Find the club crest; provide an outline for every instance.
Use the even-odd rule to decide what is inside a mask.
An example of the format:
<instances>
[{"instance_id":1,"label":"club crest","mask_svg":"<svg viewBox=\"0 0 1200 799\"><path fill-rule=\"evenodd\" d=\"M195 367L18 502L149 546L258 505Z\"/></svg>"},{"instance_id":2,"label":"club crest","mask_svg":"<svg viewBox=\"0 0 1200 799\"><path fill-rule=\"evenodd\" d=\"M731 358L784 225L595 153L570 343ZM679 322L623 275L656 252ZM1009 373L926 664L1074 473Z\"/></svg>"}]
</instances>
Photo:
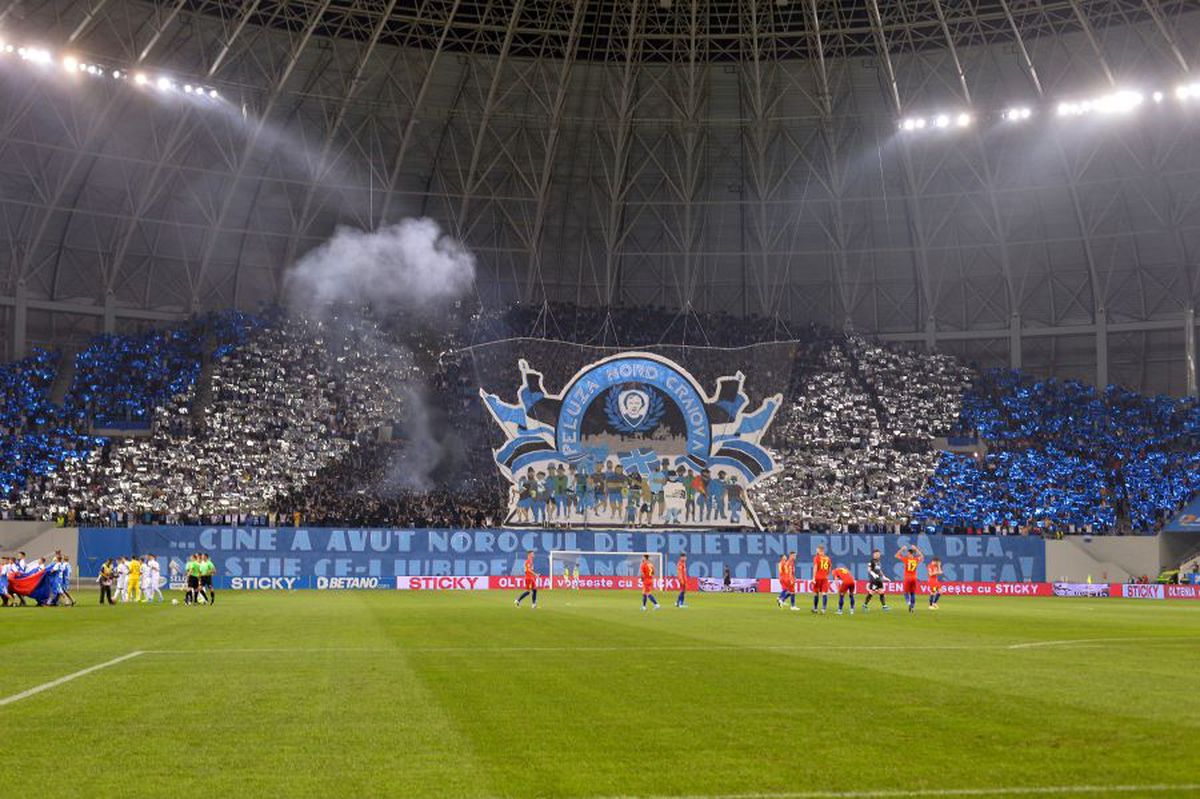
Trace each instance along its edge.
<instances>
[{"instance_id":1,"label":"club crest","mask_svg":"<svg viewBox=\"0 0 1200 799\"><path fill-rule=\"evenodd\" d=\"M614 387L608 390L605 408L605 412L611 427L618 432L627 433L650 432L657 426L665 411L665 405L661 396L654 390L641 387L627 388Z\"/></svg>"},{"instance_id":2,"label":"club crest","mask_svg":"<svg viewBox=\"0 0 1200 799\"><path fill-rule=\"evenodd\" d=\"M546 391L543 375L524 360L518 362L521 379L515 404L481 388L480 397L506 439L493 453L498 467L510 485L508 525L545 525L599 528L639 525L732 529L759 527L747 491L778 468L761 441L783 399L779 394L768 397L751 411L742 373L716 379L715 392L706 393L692 375L676 363L657 354L636 352L612 356L584 366L557 393Z\"/></svg>"}]
</instances>

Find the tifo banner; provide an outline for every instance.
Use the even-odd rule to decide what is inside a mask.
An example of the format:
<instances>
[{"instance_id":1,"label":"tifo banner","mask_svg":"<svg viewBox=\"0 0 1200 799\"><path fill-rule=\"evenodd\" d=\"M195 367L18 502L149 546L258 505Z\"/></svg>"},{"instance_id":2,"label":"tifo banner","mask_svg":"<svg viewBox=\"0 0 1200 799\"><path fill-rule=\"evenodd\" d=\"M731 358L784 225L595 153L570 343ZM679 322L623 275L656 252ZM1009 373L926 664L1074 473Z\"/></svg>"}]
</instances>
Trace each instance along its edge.
<instances>
[{"instance_id":1,"label":"tifo banner","mask_svg":"<svg viewBox=\"0 0 1200 799\"><path fill-rule=\"evenodd\" d=\"M1053 592L1055 596L1074 597L1107 597L1111 595L1109 585L1105 583L1101 584L1055 582L1053 586Z\"/></svg>"},{"instance_id":2,"label":"tifo banner","mask_svg":"<svg viewBox=\"0 0 1200 799\"><path fill-rule=\"evenodd\" d=\"M918 545L927 556L942 559L947 581L1021 583L1045 580L1045 553L1043 539L1017 536L933 536L784 534L759 532L451 530L135 526L131 528L81 528L79 536L79 562L82 576L94 576L105 559L154 553L162 563L176 558L182 563L191 552L206 551L216 564L216 585L253 590L336 587L329 580L352 578L367 582L341 584L347 588L393 587L396 577L521 575L526 551L534 550L537 571L546 573L550 550L663 553L666 576L673 576L676 557L686 551L690 576L721 578L727 568L734 579L773 579L779 558L789 552L797 551L797 578L812 578L812 559L818 546L823 546L835 565L846 565L861 581L873 548L881 550L890 577L899 578L901 566L892 556L900 546ZM584 555L578 560L582 576L634 576L619 573L623 563L602 555L593 561ZM290 585L269 580L291 580Z\"/></svg>"},{"instance_id":3,"label":"tifo banner","mask_svg":"<svg viewBox=\"0 0 1200 799\"><path fill-rule=\"evenodd\" d=\"M661 354L629 351L583 365L556 393L546 388L544 375L523 358L516 361L520 376L514 404L480 387L483 403L506 439L493 453L499 470L511 486L507 526L540 526L548 520L589 528L656 525L721 529L759 527L746 490L777 470L773 458L760 443L782 402L781 393L766 397L752 409L741 370L718 378L710 394L684 367Z\"/></svg>"}]
</instances>

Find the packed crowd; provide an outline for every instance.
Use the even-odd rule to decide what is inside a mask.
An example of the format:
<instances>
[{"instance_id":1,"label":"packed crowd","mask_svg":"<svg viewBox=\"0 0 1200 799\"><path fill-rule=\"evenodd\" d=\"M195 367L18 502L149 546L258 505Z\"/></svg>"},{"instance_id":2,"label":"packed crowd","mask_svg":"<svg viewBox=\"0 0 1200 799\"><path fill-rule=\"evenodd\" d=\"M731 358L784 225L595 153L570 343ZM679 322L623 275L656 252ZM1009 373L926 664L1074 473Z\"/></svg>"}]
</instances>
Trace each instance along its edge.
<instances>
[{"instance_id":1,"label":"packed crowd","mask_svg":"<svg viewBox=\"0 0 1200 799\"><path fill-rule=\"evenodd\" d=\"M255 316L233 313L205 317L173 329L99 338L74 357L72 381L61 405L51 401L50 390L63 365L59 354L40 351L0 369L0 518L58 519L77 524L179 523L298 524L485 528L513 521L554 526L582 508L616 524L645 524L666 516L668 493L679 500L679 523L698 520L713 493L720 493L722 514L751 505L763 526L774 529L898 531L909 527L1004 532L1152 530L1200 489L1200 413L1195 402L1145 397L1111 386L1104 392L1073 382L1041 381L1007 370L978 374L952 358L881 346L860 337L809 327L793 332L768 320L654 310L600 310L547 304L467 317L433 336L361 319L317 322L274 313ZM512 486L501 478L491 456L499 434L479 399L479 386L514 392L517 359L527 359L557 389L582 364L608 353L602 346L657 346L707 385L740 369L758 396L782 390L785 399L766 441L780 469L749 492L717 475L652 473L634 486L626 473L615 506L608 474L524 475ZM974 456L941 452L932 440L953 433L981 443ZM138 436L98 437L93 431L109 423L144 422L150 430ZM564 338L497 342L463 350L464 343L534 335ZM722 350L683 345L751 346L748 350Z\"/></svg>"},{"instance_id":2,"label":"packed crowd","mask_svg":"<svg viewBox=\"0 0 1200 799\"><path fill-rule=\"evenodd\" d=\"M756 492L761 516L770 527L810 529L898 530L908 523L919 493L936 466L939 453L932 448L930 437L947 433L957 420L960 396L970 383L970 371L950 358L938 355L922 355L881 347L854 335L814 341L799 354L784 408L777 417L773 436L781 469Z\"/></svg>"},{"instance_id":3,"label":"packed crowd","mask_svg":"<svg viewBox=\"0 0 1200 799\"><path fill-rule=\"evenodd\" d=\"M988 441L989 451L981 457L947 456L941 460L922 497L917 517L924 522L957 528L1012 529L1031 524L1043 531L1105 532L1121 526L1136 531L1154 531L1177 508L1200 490L1200 408L1194 399L1176 400L1166 397L1146 397L1113 385L1102 391L1075 381L1037 381L1015 370L992 370L980 376L964 397L959 431Z\"/></svg>"},{"instance_id":4,"label":"packed crowd","mask_svg":"<svg viewBox=\"0 0 1200 799\"><path fill-rule=\"evenodd\" d=\"M525 337L574 342L593 346L634 347L665 345L720 347L739 347L769 342L805 339L817 329L810 325L789 325L781 320L754 315L743 317L721 312L680 311L661 307L604 307L548 302L540 305L516 304L498 313L480 314L472 322L467 333L468 343L483 342Z\"/></svg>"}]
</instances>

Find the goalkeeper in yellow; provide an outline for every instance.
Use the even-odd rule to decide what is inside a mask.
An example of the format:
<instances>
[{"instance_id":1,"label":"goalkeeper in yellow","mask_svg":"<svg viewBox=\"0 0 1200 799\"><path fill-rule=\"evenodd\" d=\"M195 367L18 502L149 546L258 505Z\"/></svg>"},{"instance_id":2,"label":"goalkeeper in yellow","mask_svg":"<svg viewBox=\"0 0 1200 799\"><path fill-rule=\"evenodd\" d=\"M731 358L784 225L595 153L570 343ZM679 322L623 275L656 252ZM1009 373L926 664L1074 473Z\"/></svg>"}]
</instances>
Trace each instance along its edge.
<instances>
[{"instance_id":1,"label":"goalkeeper in yellow","mask_svg":"<svg viewBox=\"0 0 1200 799\"><path fill-rule=\"evenodd\" d=\"M129 563L129 590L132 602L138 602L142 601L141 583L141 577L142 561L137 557L132 557Z\"/></svg>"}]
</instances>

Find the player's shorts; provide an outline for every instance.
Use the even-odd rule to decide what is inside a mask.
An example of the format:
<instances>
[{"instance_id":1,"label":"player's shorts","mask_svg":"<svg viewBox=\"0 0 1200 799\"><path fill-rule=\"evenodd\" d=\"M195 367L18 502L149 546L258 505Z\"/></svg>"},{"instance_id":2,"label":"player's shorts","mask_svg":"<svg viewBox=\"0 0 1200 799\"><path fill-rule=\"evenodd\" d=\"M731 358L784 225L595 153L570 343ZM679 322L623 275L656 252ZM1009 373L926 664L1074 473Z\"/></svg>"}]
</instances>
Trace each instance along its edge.
<instances>
[{"instance_id":1,"label":"player's shorts","mask_svg":"<svg viewBox=\"0 0 1200 799\"><path fill-rule=\"evenodd\" d=\"M654 579L642 579L642 590L643 594L651 594L654 590Z\"/></svg>"},{"instance_id":2,"label":"player's shorts","mask_svg":"<svg viewBox=\"0 0 1200 799\"><path fill-rule=\"evenodd\" d=\"M212 587L213 583L212 575L202 575L200 578L202 587Z\"/></svg>"},{"instance_id":3,"label":"player's shorts","mask_svg":"<svg viewBox=\"0 0 1200 799\"><path fill-rule=\"evenodd\" d=\"M919 583L915 580L905 580L903 583L903 593L919 593Z\"/></svg>"},{"instance_id":4,"label":"player's shorts","mask_svg":"<svg viewBox=\"0 0 1200 799\"><path fill-rule=\"evenodd\" d=\"M874 591L884 591L884 581L879 579L873 579L869 581L868 589Z\"/></svg>"},{"instance_id":5,"label":"player's shorts","mask_svg":"<svg viewBox=\"0 0 1200 799\"><path fill-rule=\"evenodd\" d=\"M525 590L532 590L536 588L536 578L526 577L524 580L524 586Z\"/></svg>"},{"instance_id":6,"label":"player's shorts","mask_svg":"<svg viewBox=\"0 0 1200 799\"><path fill-rule=\"evenodd\" d=\"M813 579L812 588L813 593L826 593L830 591L830 581L826 578Z\"/></svg>"},{"instance_id":7,"label":"player's shorts","mask_svg":"<svg viewBox=\"0 0 1200 799\"><path fill-rule=\"evenodd\" d=\"M941 588L941 584L940 580L932 579L929 582L929 588L932 593L939 592Z\"/></svg>"},{"instance_id":8,"label":"player's shorts","mask_svg":"<svg viewBox=\"0 0 1200 799\"><path fill-rule=\"evenodd\" d=\"M846 581L839 584L839 594L856 593L856 581Z\"/></svg>"},{"instance_id":9,"label":"player's shorts","mask_svg":"<svg viewBox=\"0 0 1200 799\"><path fill-rule=\"evenodd\" d=\"M187 578L187 587L190 589L195 589L200 587L200 577L193 575L189 575Z\"/></svg>"},{"instance_id":10,"label":"player's shorts","mask_svg":"<svg viewBox=\"0 0 1200 799\"><path fill-rule=\"evenodd\" d=\"M789 593L795 593L796 584L794 580L781 581L782 588Z\"/></svg>"}]
</instances>

